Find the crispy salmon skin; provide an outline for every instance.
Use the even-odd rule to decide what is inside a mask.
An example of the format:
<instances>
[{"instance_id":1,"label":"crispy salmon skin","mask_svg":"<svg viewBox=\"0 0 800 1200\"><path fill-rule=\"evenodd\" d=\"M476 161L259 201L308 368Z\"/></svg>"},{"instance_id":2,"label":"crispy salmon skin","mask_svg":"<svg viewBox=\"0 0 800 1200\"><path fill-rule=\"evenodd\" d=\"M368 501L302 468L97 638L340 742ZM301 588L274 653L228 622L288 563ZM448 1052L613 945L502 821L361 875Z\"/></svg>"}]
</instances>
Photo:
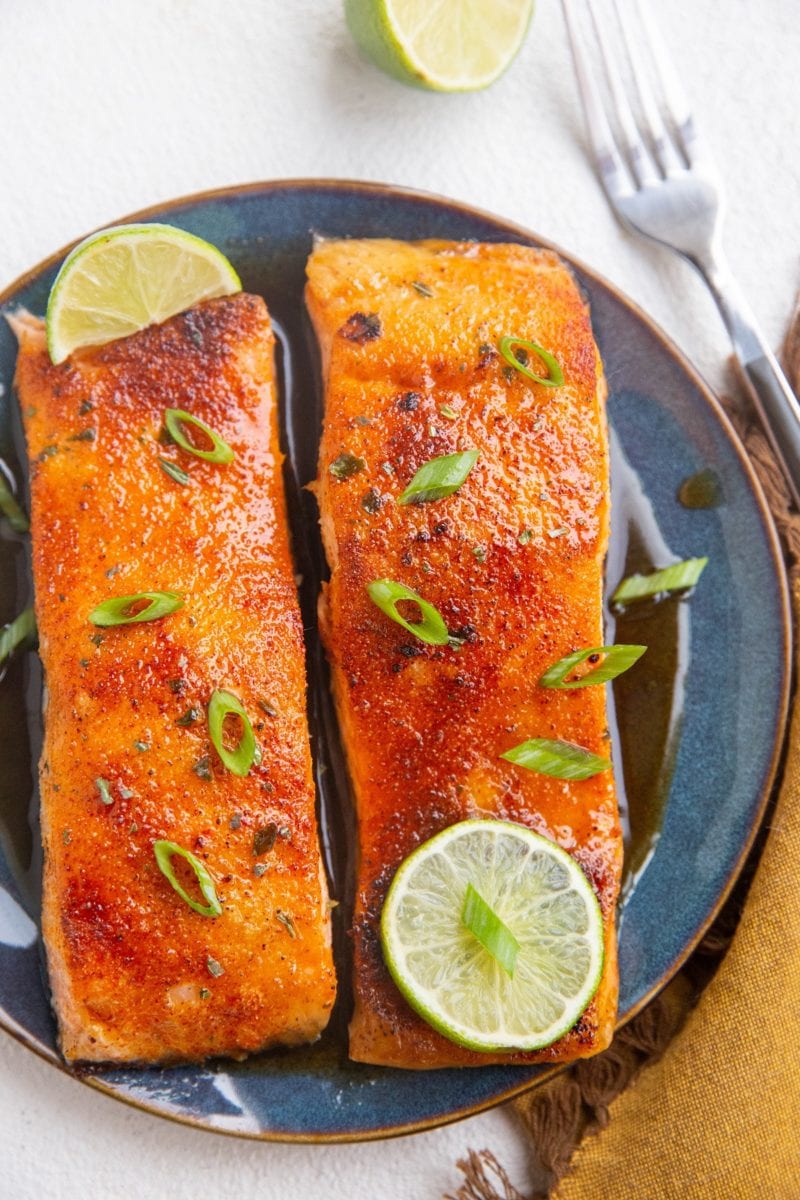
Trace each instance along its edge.
<instances>
[{"instance_id":1,"label":"crispy salmon skin","mask_svg":"<svg viewBox=\"0 0 800 1200\"><path fill-rule=\"evenodd\" d=\"M621 838L612 772L573 783L526 771L499 756L529 737L561 738L606 756L609 750L604 688L557 691L536 686L544 671L571 651L602 645L602 577L609 522L609 471L602 368L585 304L569 271L554 254L517 245L357 240L318 243L308 265L307 304L320 343L326 387L325 416L317 485L323 537L331 573L321 601L321 623L356 804L360 854L354 923L355 1007L350 1027L350 1055L356 1060L408 1068L567 1060L596 1053L610 1042L616 1016L617 980L614 916L621 868ZM599 991L575 1027L555 1044L538 1052L508 1055L478 1054L447 1042L408 1007L388 974L379 945L380 910L395 870L414 848L448 825L473 816L519 821L557 842L581 863L600 901L605 925L605 967ZM448 646L424 645L371 603L366 585L383 577L406 585L438 608L455 640ZM459 491L439 501L398 506L397 499L419 468L434 457L477 448L479 459ZM534 383L505 362L496 349L503 335L533 340L556 356L565 382L558 388Z\"/></svg>"},{"instance_id":2,"label":"crispy salmon skin","mask_svg":"<svg viewBox=\"0 0 800 1200\"><path fill-rule=\"evenodd\" d=\"M328 1020L335 994L327 889L318 845L305 704L304 652L281 482L271 328L264 302L249 295L210 301L157 327L52 366L40 321L18 316L14 322L20 344L16 378L30 457L35 603L48 696L40 773L44 868L43 930L63 1053L67 1059L147 1063L245 1055L275 1043L300 1043L316 1038ZM249 716L263 757L244 778L228 772L208 739L207 705L214 688L235 692ZM192 910L158 868L152 847L163 838L192 852L211 874L223 913L214 919ZM104 629L89 623L89 613L107 598L155 590L181 593L184 607L156 621ZM226 465L204 461L162 438L165 408L188 410L226 440L236 456ZM184 860L172 859L178 882L202 904L197 881Z\"/></svg>"}]
</instances>

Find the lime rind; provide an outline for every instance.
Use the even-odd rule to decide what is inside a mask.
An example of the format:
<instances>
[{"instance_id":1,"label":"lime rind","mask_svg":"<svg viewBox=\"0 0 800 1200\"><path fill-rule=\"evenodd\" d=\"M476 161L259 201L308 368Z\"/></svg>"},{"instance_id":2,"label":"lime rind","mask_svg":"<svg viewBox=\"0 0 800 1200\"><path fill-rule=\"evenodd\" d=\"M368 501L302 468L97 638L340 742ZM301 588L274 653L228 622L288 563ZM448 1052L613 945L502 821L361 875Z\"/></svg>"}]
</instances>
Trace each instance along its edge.
<instances>
[{"instance_id":1,"label":"lime rind","mask_svg":"<svg viewBox=\"0 0 800 1200\"><path fill-rule=\"evenodd\" d=\"M217 248L200 238L174 226L151 223L122 225L105 229L87 237L70 252L57 275L49 296L46 317L47 341L51 359L57 365L78 348L102 344L135 333L151 324L157 324L205 300L241 291L241 281L231 264Z\"/></svg>"},{"instance_id":2,"label":"lime rind","mask_svg":"<svg viewBox=\"0 0 800 1200\"><path fill-rule=\"evenodd\" d=\"M524 42L533 14L534 0L437 0L345 0L345 15L351 34L364 55L386 73L406 84L427 90L454 92L481 90L497 80L509 67Z\"/></svg>"},{"instance_id":3,"label":"lime rind","mask_svg":"<svg viewBox=\"0 0 800 1200\"><path fill-rule=\"evenodd\" d=\"M401 865L390 887L381 917L381 938L385 960L395 982L413 1009L444 1036L464 1047L483 1052L533 1051L550 1045L569 1031L594 997L602 976L604 957L603 921L596 895L578 863L557 845L521 825L493 820L472 820L450 827L421 846ZM459 921L464 895L470 881L520 942L513 979Z\"/></svg>"}]
</instances>

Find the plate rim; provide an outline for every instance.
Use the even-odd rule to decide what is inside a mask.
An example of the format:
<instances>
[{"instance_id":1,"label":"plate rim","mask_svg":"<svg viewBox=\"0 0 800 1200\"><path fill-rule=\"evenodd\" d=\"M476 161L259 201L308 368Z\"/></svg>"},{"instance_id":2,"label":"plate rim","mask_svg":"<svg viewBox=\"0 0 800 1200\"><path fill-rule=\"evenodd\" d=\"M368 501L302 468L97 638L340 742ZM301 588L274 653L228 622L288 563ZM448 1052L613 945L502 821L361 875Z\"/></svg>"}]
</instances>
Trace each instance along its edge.
<instances>
[{"instance_id":1,"label":"plate rim","mask_svg":"<svg viewBox=\"0 0 800 1200\"><path fill-rule=\"evenodd\" d=\"M783 676L770 760L763 777L754 818L735 863L712 908L684 946L649 989L616 1025L615 1033L637 1015L680 970L726 903L752 850L772 795L785 742L792 677L793 632L787 569L775 523L760 482L735 427L708 383L666 331L620 288L581 259L523 225L482 208L435 192L377 181L324 177L291 177L228 185L194 192L144 207L114 220L113 225L145 221L159 215L162 219L181 207L235 199L257 193L328 191L407 200L456 210L471 218L478 218L555 254L606 291L640 324L644 325L688 378L717 421L740 464L758 508L780 591L778 599L782 638L781 653ZM261 1142L322 1145L365 1142L407 1136L448 1125L492 1109L537 1087L566 1069L570 1064L555 1065L483 1101L408 1123L363 1131L310 1132L226 1130L194 1117L163 1109L112 1088L99 1076L74 1070L42 1044L0 1007L0 1029L66 1076L141 1112L209 1133ZM58 264L84 238L98 229L74 239L30 268L0 290L0 310L4 309L18 292Z\"/></svg>"}]
</instances>

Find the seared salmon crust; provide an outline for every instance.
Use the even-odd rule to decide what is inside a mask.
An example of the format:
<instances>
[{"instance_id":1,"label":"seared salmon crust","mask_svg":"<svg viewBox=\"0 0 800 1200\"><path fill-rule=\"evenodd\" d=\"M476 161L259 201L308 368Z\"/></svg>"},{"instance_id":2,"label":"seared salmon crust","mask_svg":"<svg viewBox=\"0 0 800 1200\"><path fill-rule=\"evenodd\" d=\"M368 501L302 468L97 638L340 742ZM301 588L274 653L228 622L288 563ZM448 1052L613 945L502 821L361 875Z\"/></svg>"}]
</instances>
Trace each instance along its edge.
<instances>
[{"instance_id":1,"label":"seared salmon crust","mask_svg":"<svg viewBox=\"0 0 800 1200\"><path fill-rule=\"evenodd\" d=\"M609 474L604 379L586 305L570 272L554 254L518 245L430 242L413 244L379 240L321 241L308 262L307 304L321 347L327 399L317 489L330 578L321 600L320 619L357 809L359 858L354 926L355 1007L350 1029L350 1055L357 1060L412 1069L505 1062L562 1062L601 1051L610 1042L616 1015L617 975L614 916L620 878L622 843L612 771L570 782L524 770L499 756L529 737L564 739L607 757L609 748L604 687L559 692L537 686L543 672L569 652L602 644L602 579L609 524ZM380 912L393 874L413 849L448 825L476 815L520 822L557 842L580 862L600 901L605 927L605 965L599 991L571 1032L542 1051L506 1056L463 1050L434 1031L406 1004L383 963L379 941ZM436 606L454 640L450 645L426 645L379 610L366 592L370 581L396 580ZM398 505L398 498L421 466L433 458L475 448L480 456L458 492L429 503ZM503 336L532 340L554 355L564 373L563 387L531 382L497 352Z\"/></svg>"},{"instance_id":2,"label":"seared salmon crust","mask_svg":"<svg viewBox=\"0 0 800 1200\"><path fill-rule=\"evenodd\" d=\"M63 1053L67 1059L145 1063L245 1055L270 1045L314 1040L326 1025L335 996L327 887L318 843L306 713L303 637L291 562L278 442L272 330L263 300L242 294L208 302L163 324L52 366L41 322L22 315L13 320L20 342L16 379L31 462L33 560L38 627L48 695L40 774L44 869L43 930ZM207 705L215 688L236 693L250 719L262 757L244 778L228 772L209 740ZM222 911L215 919L193 911L158 868L153 844L163 838L189 850L210 873ZM156 590L180 593L184 606L156 621L106 628L93 626L88 614L107 598ZM236 456L226 465L202 460L162 436L166 408L187 410L227 441ZM178 882L202 904L195 877L181 858L172 859Z\"/></svg>"}]
</instances>

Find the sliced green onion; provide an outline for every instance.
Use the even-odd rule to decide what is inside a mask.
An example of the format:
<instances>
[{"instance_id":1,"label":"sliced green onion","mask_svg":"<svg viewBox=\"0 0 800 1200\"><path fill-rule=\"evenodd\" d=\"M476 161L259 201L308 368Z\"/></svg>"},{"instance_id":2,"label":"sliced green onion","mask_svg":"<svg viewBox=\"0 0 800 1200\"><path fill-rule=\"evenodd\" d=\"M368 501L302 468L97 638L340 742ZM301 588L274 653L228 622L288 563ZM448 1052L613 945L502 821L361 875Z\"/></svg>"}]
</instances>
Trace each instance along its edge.
<instances>
[{"instance_id":1,"label":"sliced green onion","mask_svg":"<svg viewBox=\"0 0 800 1200\"><path fill-rule=\"evenodd\" d=\"M171 460L159 457L158 462L164 472L176 482L182 485L188 485L189 481L189 475L181 468Z\"/></svg>"},{"instance_id":2,"label":"sliced green onion","mask_svg":"<svg viewBox=\"0 0 800 1200\"><path fill-rule=\"evenodd\" d=\"M519 943L510 930L472 885L468 884L461 916L462 923L477 939L499 964L509 977L513 978L517 956L520 949Z\"/></svg>"},{"instance_id":3,"label":"sliced green onion","mask_svg":"<svg viewBox=\"0 0 800 1200\"><path fill-rule=\"evenodd\" d=\"M252 726L240 699L230 692L217 689L212 694L208 707L208 725L211 741L225 766L234 774L241 777L247 776L253 764L261 761ZM224 722L228 715L238 716L241 720L243 728L240 740L234 750L229 750L223 743Z\"/></svg>"},{"instance_id":4,"label":"sliced green onion","mask_svg":"<svg viewBox=\"0 0 800 1200\"><path fill-rule=\"evenodd\" d=\"M16 499L2 469L0 469L0 510L6 518L14 531L20 533L28 532L30 527L28 519Z\"/></svg>"},{"instance_id":5,"label":"sliced green onion","mask_svg":"<svg viewBox=\"0 0 800 1200\"><path fill-rule=\"evenodd\" d=\"M439 500L455 492L462 486L473 467L479 455L478 449L432 458L420 468L398 499L397 503L403 505L412 503L416 504Z\"/></svg>"},{"instance_id":6,"label":"sliced green onion","mask_svg":"<svg viewBox=\"0 0 800 1200\"><path fill-rule=\"evenodd\" d=\"M194 854L175 843L167 840L156 840L153 846L154 853L159 869L182 899L195 911L201 915L212 918L218 917L222 912L222 907L218 899L213 878L207 868ZM187 893L175 875L171 860L174 855L181 857L190 865L196 877L201 894L207 903L202 905Z\"/></svg>"},{"instance_id":7,"label":"sliced green onion","mask_svg":"<svg viewBox=\"0 0 800 1200\"><path fill-rule=\"evenodd\" d=\"M539 680L541 687L562 689L574 689L604 683L624 673L643 655L648 647L642 645L628 644L594 647L567 655L549 668ZM567 681L567 677L574 668L594 656L605 656L594 668L578 679Z\"/></svg>"},{"instance_id":8,"label":"sliced green onion","mask_svg":"<svg viewBox=\"0 0 800 1200\"><path fill-rule=\"evenodd\" d=\"M510 336L504 336L499 341L498 348L502 356L509 365L530 379L540 384L551 387L558 387L564 384L564 377L562 369L556 358L548 351L536 342ZM517 346L534 354L545 364L548 372L547 376L538 375L526 365L527 359L522 362L515 352Z\"/></svg>"},{"instance_id":9,"label":"sliced green onion","mask_svg":"<svg viewBox=\"0 0 800 1200\"><path fill-rule=\"evenodd\" d=\"M37 633L35 616L33 608L29 607L24 610L8 624L0 628L0 664L4 663L14 651L24 646L33 645Z\"/></svg>"},{"instance_id":10,"label":"sliced green onion","mask_svg":"<svg viewBox=\"0 0 800 1200\"><path fill-rule=\"evenodd\" d=\"M505 752L500 757L525 769L565 780L584 780L611 768L610 761L570 742L540 738L532 738Z\"/></svg>"},{"instance_id":11,"label":"sliced green onion","mask_svg":"<svg viewBox=\"0 0 800 1200\"><path fill-rule=\"evenodd\" d=\"M103 627L118 626L152 621L165 617L183 606L184 600L181 594L164 591L152 591L117 597L104 601L93 609L88 618L92 624ZM134 611L133 606L143 601L149 602L142 608Z\"/></svg>"},{"instance_id":12,"label":"sliced green onion","mask_svg":"<svg viewBox=\"0 0 800 1200\"><path fill-rule=\"evenodd\" d=\"M203 460L219 464L226 464L234 460L235 454L229 445L201 419L183 410L169 408L165 410L164 417L166 426L172 438L182 449ZM183 432L182 425L188 425L201 431L212 443L213 448L209 450L200 449L190 441Z\"/></svg>"},{"instance_id":13,"label":"sliced green onion","mask_svg":"<svg viewBox=\"0 0 800 1200\"><path fill-rule=\"evenodd\" d=\"M367 585L368 594L377 607L400 626L423 642L433 645L445 645L449 638L448 631L444 621L436 608L408 587L388 579L378 579ZM422 619L417 622L409 622L397 610L397 604L403 600L411 601L418 605Z\"/></svg>"},{"instance_id":14,"label":"sliced green onion","mask_svg":"<svg viewBox=\"0 0 800 1200\"><path fill-rule=\"evenodd\" d=\"M666 593L684 590L694 586L698 581L708 561L707 556L685 560L647 575L635 574L624 579L616 589L611 599L612 604L624 604L637 599L656 596Z\"/></svg>"}]
</instances>

